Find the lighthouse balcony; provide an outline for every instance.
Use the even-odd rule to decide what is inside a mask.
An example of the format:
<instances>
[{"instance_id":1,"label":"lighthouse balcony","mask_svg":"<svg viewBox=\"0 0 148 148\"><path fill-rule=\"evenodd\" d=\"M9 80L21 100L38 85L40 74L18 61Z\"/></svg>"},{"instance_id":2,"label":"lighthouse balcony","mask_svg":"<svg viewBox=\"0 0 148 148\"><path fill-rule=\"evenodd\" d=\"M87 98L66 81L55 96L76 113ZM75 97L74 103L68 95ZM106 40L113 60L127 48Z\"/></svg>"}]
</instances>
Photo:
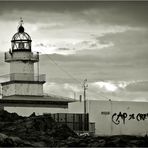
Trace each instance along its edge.
<instances>
[{"instance_id":1,"label":"lighthouse balcony","mask_svg":"<svg viewBox=\"0 0 148 148\"><path fill-rule=\"evenodd\" d=\"M8 51L10 52L5 52L5 62L18 61L27 61L38 62L39 60L39 54L38 53L28 52L24 52L26 51L22 52L24 51L20 52L16 51L14 52Z\"/></svg>"},{"instance_id":2,"label":"lighthouse balcony","mask_svg":"<svg viewBox=\"0 0 148 148\"><path fill-rule=\"evenodd\" d=\"M31 83L29 82L34 83L45 83L46 79L46 75L44 74L39 74L41 75L29 73L11 73L13 74L9 74L1 76L1 83L5 83L18 82L24 82Z\"/></svg>"}]
</instances>

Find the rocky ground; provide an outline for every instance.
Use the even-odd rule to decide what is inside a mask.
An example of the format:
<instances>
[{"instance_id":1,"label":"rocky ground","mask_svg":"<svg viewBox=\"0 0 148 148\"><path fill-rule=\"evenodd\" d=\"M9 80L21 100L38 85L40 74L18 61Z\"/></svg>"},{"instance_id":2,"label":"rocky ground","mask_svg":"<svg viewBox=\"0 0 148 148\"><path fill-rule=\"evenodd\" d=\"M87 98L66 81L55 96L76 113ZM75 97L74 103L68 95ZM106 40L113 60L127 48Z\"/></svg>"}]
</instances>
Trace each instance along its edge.
<instances>
[{"instance_id":1,"label":"rocky ground","mask_svg":"<svg viewBox=\"0 0 148 148\"><path fill-rule=\"evenodd\" d=\"M142 137L130 136L114 136L104 137L84 136L79 136L77 135L70 129L65 125L60 125L54 122L54 121L50 116L46 115L37 116L34 114L28 117L21 117L14 113L9 113L6 111L0 111L0 147L147 147L148 145L148 137L146 136Z\"/></svg>"}]
</instances>

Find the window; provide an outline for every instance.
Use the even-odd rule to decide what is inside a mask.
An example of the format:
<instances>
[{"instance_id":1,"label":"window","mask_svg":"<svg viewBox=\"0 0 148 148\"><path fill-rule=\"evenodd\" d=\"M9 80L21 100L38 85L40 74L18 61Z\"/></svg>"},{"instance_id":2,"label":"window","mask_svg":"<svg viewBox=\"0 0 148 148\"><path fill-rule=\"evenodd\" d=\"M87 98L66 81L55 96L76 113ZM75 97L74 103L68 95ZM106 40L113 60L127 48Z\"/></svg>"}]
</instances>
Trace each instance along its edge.
<instances>
[{"instance_id":1,"label":"window","mask_svg":"<svg viewBox=\"0 0 148 148\"><path fill-rule=\"evenodd\" d=\"M109 115L111 113L108 111L102 111L101 114L104 115Z\"/></svg>"}]
</instances>

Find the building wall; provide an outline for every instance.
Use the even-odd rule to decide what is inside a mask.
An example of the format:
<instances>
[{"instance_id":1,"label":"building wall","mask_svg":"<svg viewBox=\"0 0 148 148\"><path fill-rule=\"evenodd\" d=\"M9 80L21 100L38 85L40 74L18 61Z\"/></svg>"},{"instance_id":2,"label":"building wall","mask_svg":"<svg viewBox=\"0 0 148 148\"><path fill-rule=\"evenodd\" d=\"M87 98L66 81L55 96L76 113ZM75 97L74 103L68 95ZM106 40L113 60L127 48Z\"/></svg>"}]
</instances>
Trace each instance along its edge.
<instances>
[{"instance_id":1,"label":"building wall","mask_svg":"<svg viewBox=\"0 0 148 148\"><path fill-rule=\"evenodd\" d=\"M31 62L17 61L12 61L10 64L10 73L34 73L34 64Z\"/></svg>"},{"instance_id":2,"label":"building wall","mask_svg":"<svg viewBox=\"0 0 148 148\"><path fill-rule=\"evenodd\" d=\"M89 114L90 123L91 122L95 122L95 131L97 135L144 135L148 133L148 102L141 102L113 101L112 101L111 101L91 100L93 101L87 101L87 110ZM70 103L69 106L69 112L72 112L83 113L83 102L77 102L75 103Z\"/></svg>"},{"instance_id":3,"label":"building wall","mask_svg":"<svg viewBox=\"0 0 148 148\"><path fill-rule=\"evenodd\" d=\"M31 95L42 96L43 94L43 85L41 84L35 84L25 83L27 84L23 83L24 84L17 83L16 85L15 83L16 91L16 95Z\"/></svg>"},{"instance_id":4,"label":"building wall","mask_svg":"<svg viewBox=\"0 0 148 148\"><path fill-rule=\"evenodd\" d=\"M134 135L132 134L139 135L144 135L148 133L148 102L126 102L122 101L124 102L112 102L112 127L113 131L111 132L119 134L121 133L128 134Z\"/></svg>"},{"instance_id":5,"label":"building wall","mask_svg":"<svg viewBox=\"0 0 148 148\"><path fill-rule=\"evenodd\" d=\"M14 81L15 80L20 81L18 80L23 81L35 81L37 78L38 77L33 75L35 74L31 73L14 73L10 75L10 81Z\"/></svg>"},{"instance_id":6,"label":"building wall","mask_svg":"<svg viewBox=\"0 0 148 148\"><path fill-rule=\"evenodd\" d=\"M42 84L38 84L24 83L12 83L14 84L9 84L3 85L2 90L3 97L4 96L19 95L29 95L42 96L43 94L43 86Z\"/></svg>"},{"instance_id":7,"label":"building wall","mask_svg":"<svg viewBox=\"0 0 148 148\"><path fill-rule=\"evenodd\" d=\"M84 108L83 104L85 103L81 102L71 102L73 103L69 103L68 106L68 112L71 113L83 113L84 112ZM88 103L88 102L87 101L87 103Z\"/></svg>"},{"instance_id":8,"label":"building wall","mask_svg":"<svg viewBox=\"0 0 148 148\"><path fill-rule=\"evenodd\" d=\"M8 58L7 56L7 60L11 61L10 64L10 73L34 73L34 62L36 62L40 59L37 58L39 58L37 54L33 54L32 52L26 52L20 51L22 52L13 52L13 55L12 55L8 53L7 54ZM26 60L28 61L23 61Z\"/></svg>"},{"instance_id":9,"label":"building wall","mask_svg":"<svg viewBox=\"0 0 148 148\"><path fill-rule=\"evenodd\" d=\"M13 52L13 56L10 57L15 60L16 59L20 59L25 60L28 59L26 60L32 59L33 55L33 53L31 52L27 52L23 51L25 52L22 51L20 52Z\"/></svg>"},{"instance_id":10,"label":"building wall","mask_svg":"<svg viewBox=\"0 0 148 148\"><path fill-rule=\"evenodd\" d=\"M15 85L14 84L11 84L7 85L3 85L2 88L2 92L3 96L8 96L16 94L15 93Z\"/></svg>"}]
</instances>

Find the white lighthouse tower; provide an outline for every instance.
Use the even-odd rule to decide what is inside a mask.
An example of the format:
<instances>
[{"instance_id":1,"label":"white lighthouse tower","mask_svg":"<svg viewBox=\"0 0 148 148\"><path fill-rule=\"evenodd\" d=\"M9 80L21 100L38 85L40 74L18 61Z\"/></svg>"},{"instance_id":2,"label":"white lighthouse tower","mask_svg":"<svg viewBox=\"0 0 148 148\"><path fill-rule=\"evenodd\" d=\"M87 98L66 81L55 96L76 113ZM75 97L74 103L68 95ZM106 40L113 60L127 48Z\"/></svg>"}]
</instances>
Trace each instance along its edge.
<instances>
[{"instance_id":1,"label":"white lighthouse tower","mask_svg":"<svg viewBox=\"0 0 148 148\"><path fill-rule=\"evenodd\" d=\"M24 28L22 24L23 21L21 20L20 24L17 31L12 38L11 42L12 46L10 50L8 50L10 51L5 53L5 62L11 63L10 64L10 71L9 80L0 84L2 84L2 98L8 97L11 96L43 96L43 85L45 82L45 75L38 75L40 74L35 75L34 70L34 63L39 62L39 54L37 53L33 53L31 49L31 43L32 41L30 36L26 33Z\"/></svg>"},{"instance_id":2,"label":"white lighthouse tower","mask_svg":"<svg viewBox=\"0 0 148 148\"><path fill-rule=\"evenodd\" d=\"M73 99L65 97L49 94L44 95L43 89L43 85L45 82L45 74L39 74L39 69L37 70L37 74L34 73L34 64L38 62L39 62L39 54L37 53L33 53L31 47L31 45L32 41L30 36L26 33L22 23L22 19L18 28L17 33L14 34L11 41L12 46L10 50L7 52L5 52L5 62L8 62L10 65L10 74L9 74L5 76L1 76L5 80L1 82L0 82L2 90L2 97L0 100L0 109L7 109L8 111L12 111L23 114L32 113L32 111L36 112L37 113L46 112L50 111L47 109L52 108L58 109L60 108L63 113L63 111L65 112L68 107L68 103L74 101ZM44 108L46 110L41 110ZM8 79L5 79L7 76ZM23 112L21 111L24 110Z\"/></svg>"}]
</instances>

